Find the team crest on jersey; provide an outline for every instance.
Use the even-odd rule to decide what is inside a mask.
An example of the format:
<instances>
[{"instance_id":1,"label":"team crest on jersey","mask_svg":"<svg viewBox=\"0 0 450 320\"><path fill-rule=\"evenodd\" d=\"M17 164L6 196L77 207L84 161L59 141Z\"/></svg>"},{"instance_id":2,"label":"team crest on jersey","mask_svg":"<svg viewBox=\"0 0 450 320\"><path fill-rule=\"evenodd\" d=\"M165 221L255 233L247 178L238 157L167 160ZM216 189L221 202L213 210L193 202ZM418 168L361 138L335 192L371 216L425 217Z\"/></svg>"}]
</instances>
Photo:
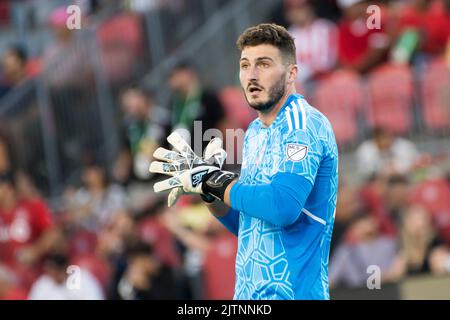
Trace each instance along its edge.
<instances>
[{"instance_id":1,"label":"team crest on jersey","mask_svg":"<svg viewBox=\"0 0 450 320\"><path fill-rule=\"evenodd\" d=\"M286 153L289 160L296 162L303 160L306 156L308 151L308 146L303 145L299 144L288 144L286 148Z\"/></svg>"}]
</instances>

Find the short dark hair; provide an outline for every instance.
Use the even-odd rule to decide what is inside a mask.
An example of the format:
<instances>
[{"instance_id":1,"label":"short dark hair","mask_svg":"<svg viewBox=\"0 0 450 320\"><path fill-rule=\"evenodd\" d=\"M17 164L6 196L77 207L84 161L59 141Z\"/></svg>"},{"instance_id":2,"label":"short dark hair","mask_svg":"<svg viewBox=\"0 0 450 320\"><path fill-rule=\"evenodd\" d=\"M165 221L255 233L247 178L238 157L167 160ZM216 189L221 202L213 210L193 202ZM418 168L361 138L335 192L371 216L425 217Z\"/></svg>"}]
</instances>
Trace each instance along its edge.
<instances>
[{"instance_id":1,"label":"short dark hair","mask_svg":"<svg viewBox=\"0 0 450 320\"><path fill-rule=\"evenodd\" d=\"M134 91L145 97L148 100L153 101L155 97L155 91L142 85L137 83L133 83L129 85L120 90L120 96L122 96L131 91Z\"/></svg>"},{"instance_id":2,"label":"short dark hair","mask_svg":"<svg viewBox=\"0 0 450 320\"><path fill-rule=\"evenodd\" d=\"M175 73L179 71L190 71L196 74L199 72L199 69L195 63L191 60L184 59L179 61L172 67L172 68L169 73L169 77L170 77Z\"/></svg>"},{"instance_id":3,"label":"short dark hair","mask_svg":"<svg viewBox=\"0 0 450 320\"><path fill-rule=\"evenodd\" d=\"M273 23L263 23L246 29L239 37L236 43L238 49L242 51L246 47L250 47L265 44L273 45L279 49L285 62L292 64L296 64L296 49L294 39L284 27Z\"/></svg>"}]
</instances>

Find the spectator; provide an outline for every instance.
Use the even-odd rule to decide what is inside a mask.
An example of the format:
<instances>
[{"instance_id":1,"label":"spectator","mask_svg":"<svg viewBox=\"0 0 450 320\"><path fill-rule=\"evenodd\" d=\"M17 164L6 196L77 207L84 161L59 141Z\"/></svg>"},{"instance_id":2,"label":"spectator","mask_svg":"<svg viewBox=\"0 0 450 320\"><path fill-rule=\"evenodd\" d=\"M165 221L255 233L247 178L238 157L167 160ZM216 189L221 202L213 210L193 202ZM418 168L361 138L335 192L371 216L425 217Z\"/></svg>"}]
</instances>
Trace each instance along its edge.
<instances>
[{"instance_id":1,"label":"spectator","mask_svg":"<svg viewBox=\"0 0 450 320\"><path fill-rule=\"evenodd\" d=\"M112 299L125 300L151 300L172 299L176 299L176 292L174 279L171 270L167 267L163 265L157 260L153 254L153 249L147 244L139 242L130 248L127 253L126 265L123 270L119 270L113 285Z\"/></svg>"},{"instance_id":2,"label":"spectator","mask_svg":"<svg viewBox=\"0 0 450 320\"><path fill-rule=\"evenodd\" d=\"M173 92L173 98L171 103L172 125L172 131L179 128L187 129L190 133L192 138L195 123L193 121L201 121L202 136L204 131L214 128L224 131L223 119L225 115L224 108L215 93L204 88L200 81L197 71L192 65L186 62L182 62L175 67L170 74L169 85ZM203 141L203 148L205 148L207 141Z\"/></svg>"},{"instance_id":3,"label":"spectator","mask_svg":"<svg viewBox=\"0 0 450 320\"><path fill-rule=\"evenodd\" d=\"M121 103L124 115L124 144L126 146L122 152L131 152L133 173L139 180L149 180L150 174L148 170L154 150L160 145L166 143L163 139L167 136L169 123L169 115L167 111L157 105L154 99L153 94L139 87L132 86L124 90L121 96ZM119 172L118 178L123 181L129 179L130 173L121 175ZM124 162L126 158L121 160L121 166L128 166ZM123 169L125 172L130 170Z\"/></svg>"},{"instance_id":4,"label":"spectator","mask_svg":"<svg viewBox=\"0 0 450 320\"><path fill-rule=\"evenodd\" d=\"M356 150L356 159L359 172L366 179L376 174L380 174L388 176L395 174L406 174L411 170L418 158L418 152L413 143L405 139L398 137L394 137L388 130L381 128L376 128L373 133L373 138L362 143Z\"/></svg>"},{"instance_id":5,"label":"spectator","mask_svg":"<svg viewBox=\"0 0 450 320\"><path fill-rule=\"evenodd\" d=\"M79 87L87 87L92 75L92 71L88 59L89 55L86 44L77 39L74 30L67 28L66 22L69 17L65 6L54 9L51 13L48 22L54 33L55 39L45 50L43 56L43 67L50 86L54 89L73 89Z\"/></svg>"},{"instance_id":6,"label":"spectator","mask_svg":"<svg viewBox=\"0 0 450 320\"><path fill-rule=\"evenodd\" d=\"M84 168L82 176L83 186L77 190L68 192L66 194L65 204L67 208L69 219L76 226L97 232L110 223L117 213L126 208L126 203L127 199L126 194L120 186L113 184L109 184L105 171L102 167L95 165L89 165Z\"/></svg>"},{"instance_id":7,"label":"spectator","mask_svg":"<svg viewBox=\"0 0 450 320\"><path fill-rule=\"evenodd\" d=\"M382 275L382 281L388 281L392 280L388 276L394 266L395 260L398 250L395 238L380 235L376 221L370 214L365 214L358 217L356 221L350 227L346 242L340 245L335 251L330 261L330 286L335 287L341 286L350 287L360 287L365 285L368 275L367 271L369 266L374 265L379 267Z\"/></svg>"},{"instance_id":8,"label":"spectator","mask_svg":"<svg viewBox=\"0 0 450 320\"><path fill-rule=\"evenodd\" d=\"M343 12L343 17L338 26L339 39L338 44L338 56L340 64L343 68L348 68L361 73L365 73L382 62L387 58L387 53L390 44L390 40L384 29L384 22L382 18L380 29L369 29L367 26L367 20L366 9L368 5L368 1L362 0L338 0L338 3Z\"/></svg>"},{"instance_id":9,"label":"spectator","mask_svg":"<svg viewBox=\"0 0 450 320\"><path fill-rule=\"evenodd\" d=\"M203 269L204 259L207 252L212 249L212 242L209 234L208 233L208 223L202 223L196 228L186 226L181 218L183 214L178 214L170 208L163 214L163 221L168 230L175 236L185 249L184 252L184 271L186 276L187 284L188 298L193 300L204 299L204 276L202 271ZM199 212L194 212L200 220L203 215ZM195 211L194 207L191 207L190 211ZM208 220L208 216L203 216ZM184 214L188 214L185 210Z\"/></svg>"},{"instance_id":10,"label":"spectator","mask_svg":"<svg viewBox=\"0 0 450 320\"><path fill-rule=\"evenodd\" d=\"M411 275L434 272L439 272L438 270L444 269L449 266L442 265L431 264L431 257L435 254L436 250L446 250L444 244L435 231L433 227L430 214L423 207L411 207L403 214L400 229L400 250L398 274ZM449 263L450 260L447 261L443 260L443 263Z\"/></svg>"},{"instance_id":11,"label":"spectator","mask_svg":"<svg viewBox=\"0 0 450 320\"><path fill-rule=\"evenodd\" d=\"M104 152L99 151L100 140L103 135L99 112L98 99L94 99L97 95L92 94L98 89L94 81L94 67L96 52L91 44L96 44L92 39L81 36L84 34L68 28L66 24L69 14L64 6L52 11L48 20L54 34L54 41L47 46L43 54L42 63L42 81L48 86L49 104L54 118L55 130L58 137L57 141L60 160L60 172L62 176L72 175L82 164L82 157L88 154L94 154L98 157L104 156Z\"/></svg>"},{"instance_id":12,"label":"spectator","mask_svg":"<svg viewBox=\"0 0 450 320\"><path fill-rule=\"evenodd\" d=\"M43 256L51 250L57 243L59 234L53 223L52 217L49 209L43 200L36 199L20 199L16 190L13 174L9 174L0 175L0 261L12 267L21 266L36 266Z\"/></svg>"},{"instance_id":13,"label":"spectator","mask_svg":"<svg viewBox=\"0 0 450 320\"><path fill-rule=\"evenodd\" d=\"M317 18L315 12L312 1L308 0L297 0L295 1L290 1L286 11L287 19L291 25L288 30L294 38L297 50L297 59L300 69L298 81L304 82L310 79L314 79L331 71L334 67L336 63L337 50L337 27L330 21L325 19Z\"/></svg>"},{"instance_id":14,"label":"spectator","mask_svg":"<svg viewBox=\"0 0 450 320\"><path fill-rule=\"evenodd\" d=\"M406 31L412 31L417 33L419 37L419 49L422 53L437 55L442 54L445 50L450 34L450 6L448 1L438 0L410 0L407 5L400 7L398 20L396 28L398 37Z\"/></svg>"},{"instance_id":15,"label":"spectator","mask_svg":"<svg viewBox=\"0 0 450 320\"><path fill-rule=\"evenodd\" d=\"M394 221L395 225L400 226L401 217L404 215L408 205L408 198L410 190L410 185L407 177L400 175L393 175L388 178L384 196L384 201L386 209L390 218Z\"/></svg>"},{"instance_id":16,"label":"spectator","mask_svg":"<svg viewBox=\"0 0 450 320\"><path fill-rule=\"evenodd\" d=\"M25 51L22 47L18 46L12 46L6 50L2 58L3 77L5 77L0 85L0 98L13 88L18 86L25 82L28 78L27 71L27 56Z\"/></svg>"},{"instance_id":17,"label":"spectator","mask_svg":"<svg viewBox=\"0 0 450 320\"><path fill-rule=\"evenodd\" d=\"M33 300L100 300L104 299L101 286L89 271L84 269L80 269L69 275L68 270L69 264L68 259L64 254L54 253L49 256L45 261L44 272L36 281L31 288L28 299Z\"/></svg>"}]
</instances>

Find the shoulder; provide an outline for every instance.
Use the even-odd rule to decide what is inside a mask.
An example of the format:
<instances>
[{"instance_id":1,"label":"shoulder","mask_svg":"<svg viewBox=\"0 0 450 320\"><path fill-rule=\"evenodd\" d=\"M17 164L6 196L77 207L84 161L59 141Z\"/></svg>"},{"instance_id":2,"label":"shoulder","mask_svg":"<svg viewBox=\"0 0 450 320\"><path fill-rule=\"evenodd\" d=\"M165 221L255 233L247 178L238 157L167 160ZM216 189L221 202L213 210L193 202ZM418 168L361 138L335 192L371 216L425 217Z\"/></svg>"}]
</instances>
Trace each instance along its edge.
<instances>
[{"instance_id":1,"label":"shoulder","mask_svg":"<svg viewBox=\"0 0 450 320\"><path fill-rule=\"evenodd\" d=\"M325 115L317 109L309 104L306 99L301 96L297 98L292 100L290 104L285 108L284 112L284 116L286 120L286 126L285 126L288 131L294 131L299 130L308 132L308 133L316 136L319 135L323 135L327 131L332 131L332 127L329 121Z\"/></svg>"}]
</instances>

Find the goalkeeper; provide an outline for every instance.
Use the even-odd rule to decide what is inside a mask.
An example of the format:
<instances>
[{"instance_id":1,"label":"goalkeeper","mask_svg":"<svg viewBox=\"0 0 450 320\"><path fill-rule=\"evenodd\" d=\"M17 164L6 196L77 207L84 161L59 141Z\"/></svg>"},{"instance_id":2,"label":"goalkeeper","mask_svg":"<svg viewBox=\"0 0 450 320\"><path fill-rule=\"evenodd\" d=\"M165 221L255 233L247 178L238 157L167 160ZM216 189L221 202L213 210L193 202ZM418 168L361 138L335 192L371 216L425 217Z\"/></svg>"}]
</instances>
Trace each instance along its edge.
<instances>
[{"instance_id":1,"label":"goalkeeper","mask_svg":"<svg viewBox=\"0 0 450 320\"><path fill-rule=\"evenodd\" d=\"M257 111L258 117L248 127L243 144L243 161L239 178L235 173L220 170L226 154L221 147L221 140L213 139L205 150L203 159L195 155L185 141L176 134L169 135L168 140L175 148L175 152L159 148L154 156L164 162L156 161L151 164L150 171L166 174L173 177L153 185L156 192L170 190L169 205L173 204L182 193L199 193L212 213L232 232L238 237L238 249L236 263L235 299L329 299L328 272L328 257L336 204L338 180L338 152L332 128L326 117L308 103L302 95L296 93L295 84L297 70L294 40L283 27L272 24L262 24L246 30L238 39L237 46L241 50L240 67L240 81L249 105Z\"/></svg>"}]
</instances>

